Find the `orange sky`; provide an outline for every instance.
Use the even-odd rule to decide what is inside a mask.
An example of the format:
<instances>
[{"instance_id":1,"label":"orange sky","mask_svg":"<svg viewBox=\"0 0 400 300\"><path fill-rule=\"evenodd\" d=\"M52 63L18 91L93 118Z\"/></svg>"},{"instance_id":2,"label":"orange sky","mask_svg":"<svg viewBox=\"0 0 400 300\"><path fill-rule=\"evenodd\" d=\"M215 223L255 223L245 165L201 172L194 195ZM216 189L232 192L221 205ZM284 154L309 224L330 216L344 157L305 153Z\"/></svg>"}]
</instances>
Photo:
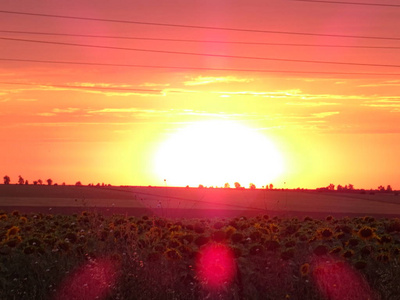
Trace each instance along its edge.
<instances>
[{"instance_id":1,"label":"orange sky","mask_svg":"<svg viewBox=\"0 0 400 300\"><path fill-rule=\"evenodd\" d=\"M224 159L239 167L233 170L243 185L253 182L260 186L272 182L276 187L312 188L334 184L353 184L357 188L375 188L381 184L400 189L400 55L400 39L398 35L400 8L299 2L290 0L270 1L96 1L96 5L88 1L42 2L6 0L0 7L0 88L0 171L16 182L19 174L30 181L51 178L54 182L72 184L79 180L84 184L102 182L118 185L164 185L164 179L171 185L201 184L222 186L226 181L233 185L234 180L213 168L220 159L212 153L228 153ZM204 139L198 143L208 151L199 152L198 147L188 148L191 155L169 155L167 159L170 170L159 171L156 158L171 138L205 120L235 125L223 128L232 143L228 150L216 140L208 139L214 131L204 132ZM283 170L273 178L263 174L262 154L254 151L260 144L231 133L245 127L244 135L255 133L260 140L266 139L281 154ZM279 33L251 32L170 26L162 26L11 14L4 11L69 16L100 19L274 31ZM115 37L127 37L199 40L204 42L162 41L135 39L119 39ZM177 151L197 141L181 137L175 145ZM114 64L189 68L183 69L116 66ZM137 49L193 53L200 55L190 55L141 51ZM9 59L83 63L73 64L14 61ZM228 42L271 43L266 45L218 43L212 41ZM31 32L65 34L72 36L38 35ZM388 39L351 38L347 36L379 37ZM100 35L114 38L85 37L76 35ZM85 47L81 44L128 49ZM85 63L103 63L115 66L85 65ZM238 153L242 140L249 144ZM76 43L82 46L51 44L55 43ZM28 42L27 40L46 41L51 43ZM256 57L258 59L240 58L236 56ZM298 47L283 44L303 44Z\"/></svg>"}]
</instances>

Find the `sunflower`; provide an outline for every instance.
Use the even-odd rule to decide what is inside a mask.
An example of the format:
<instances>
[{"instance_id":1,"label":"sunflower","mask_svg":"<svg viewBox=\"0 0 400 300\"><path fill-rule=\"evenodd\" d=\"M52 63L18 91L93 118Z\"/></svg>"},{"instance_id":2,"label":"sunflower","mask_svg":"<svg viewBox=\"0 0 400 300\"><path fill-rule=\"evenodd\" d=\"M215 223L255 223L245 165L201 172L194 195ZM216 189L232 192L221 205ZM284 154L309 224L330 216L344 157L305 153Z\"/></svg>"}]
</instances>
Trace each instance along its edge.
<instances>
[{"instance_id":1,"label":"sunflower","mask_svg":"<svg viewBox=\"0 0 400 300\"><path fill-rule=\"evenodd\" d=\"M8 215L4 213L0 215L0 220L7 220L8 219Z\"/></svg>"},{"instance_id":2,"label":"sunflower","mask_svg":"<svg viewBox=\"0 0 400 300\"><path fill-rule=\"evenodd\" d=\"M362 239L364 240L368 240L374 237L374 229L368 226L363 226L365 227L360 228L358 232L358 236Z\"/></svg>"},{"instance_id":3,"label":"sunflower","mask_svg":"<svg viewBox=\"0 0 400 300\"><path fill-rule=\"evenodd\" d=\"M334 248L329 251L330 254L337 254L343 251L343 248L339 246L338 246Z\"/></svg>"},{"instance_id":4,"label":"sunflower","mask_svg":"<svg viewBox=\"0 0 400 300\"><path fill-rule=\"evenodd\" d=\"M332 229L328 228L322 228L317 231L318 239L328 240L332 238L334 233L333 233Z\"/></svg>"},{"instance_id":5,"label":"sunflower","mask_svg":"<svg viewBox=\"0 0 400 300\"><path fill-rule=\"evenodd\" d=\"M303 277L308 275L310 270L310 266L309 263L304 263L304 264L300 266L300 273L302 277L303 275Z\"/></svg>"},{"instance_id":6,"label":"sunflower","mask_svg":"<svg viewBox=\"0 0 400 300\"><path fill-rule=\"evenodd\" d=\"M347 250L341 255L345 258L350 258L354 255L354 251L349 249L350 250Z\"/></svg>"},{"instance_id":7,"label":"sunflower","mask_svg":"<svg viewBox=\"0 0 400 300\"><path fill-rule=\"evenodd\" d=\"M8 229L6 234L7 238L8 239L9 239L14 236L17 235L17 234L20 230L21 229L17 226L12 226L12 227Z\"/></svg>"},{"instance_id":8,"label":"sunflower","mask_svg":"<svg viewBox=\"0 0 400 300\"><path fill-rule=\"evenodd\" d=\"M164 254L168 260L175 261L179 260L183 257L182 256L176 249L167 249L164 253Z\"/></svg>"},{"instance_id":9,"label":"sunflower","mask_svg":"<svg viewBox=\"0 0 400 300\"><path fill-rule=\"evenodd\" d=\"M19 220L21 223L25 224L29 221L28 220L26 217L22 216L19 218Z\"/></svg>"}]
</instances>

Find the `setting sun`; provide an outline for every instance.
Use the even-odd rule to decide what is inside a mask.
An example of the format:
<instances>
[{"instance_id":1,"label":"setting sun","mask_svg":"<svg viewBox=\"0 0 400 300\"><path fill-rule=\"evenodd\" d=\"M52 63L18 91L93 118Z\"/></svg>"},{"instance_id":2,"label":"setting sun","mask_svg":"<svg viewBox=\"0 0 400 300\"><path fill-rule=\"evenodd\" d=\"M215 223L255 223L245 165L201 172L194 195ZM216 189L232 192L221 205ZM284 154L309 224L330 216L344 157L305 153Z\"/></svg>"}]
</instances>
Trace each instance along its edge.
<instances>
[{"instance_id":1,"label":"setting sun","mask_svg":"<svg viewBox=\"0 0 400 300\"><path fill-rule=\"evenodd\" d=\"M252 129L237 122L229 121L204 121L195 123L179 130L161 145L154 162L156 172L160 178L166 179L169 185L177 186L188 185L195 186L201 184L209 186L223 186L225 182L233 186L234 182L238 182L244 186L254 183L258 186L266 185L275 179L284 169L283 160L280 153L273 143L265 136Z\"/></svg>"}]
</instances>

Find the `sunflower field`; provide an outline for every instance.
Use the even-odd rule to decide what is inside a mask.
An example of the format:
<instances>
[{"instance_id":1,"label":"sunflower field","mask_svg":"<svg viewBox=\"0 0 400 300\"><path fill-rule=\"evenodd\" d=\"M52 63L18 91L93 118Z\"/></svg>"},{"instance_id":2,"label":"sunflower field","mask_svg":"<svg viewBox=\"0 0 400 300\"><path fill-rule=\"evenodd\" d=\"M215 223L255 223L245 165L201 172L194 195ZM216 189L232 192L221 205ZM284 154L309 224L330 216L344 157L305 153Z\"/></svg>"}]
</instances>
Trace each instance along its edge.
<instances>
[{"instance_id":1,"label":"sunflower field","mask_svg":"<svg viewBox=\"0 0 400 300\"><path fill-rule=\"evenodd\" d=\"M134 217L117 215L105 216L99 213L84 211L80 215L24 214L15 211L11 213L0 212L0 299L334 299L400 299L400 219L378 219L371 217L314 219L307 216L303 219L271 217L267 216L205 219L168 219L150 216Z\"/></svg>"}]
</instances>

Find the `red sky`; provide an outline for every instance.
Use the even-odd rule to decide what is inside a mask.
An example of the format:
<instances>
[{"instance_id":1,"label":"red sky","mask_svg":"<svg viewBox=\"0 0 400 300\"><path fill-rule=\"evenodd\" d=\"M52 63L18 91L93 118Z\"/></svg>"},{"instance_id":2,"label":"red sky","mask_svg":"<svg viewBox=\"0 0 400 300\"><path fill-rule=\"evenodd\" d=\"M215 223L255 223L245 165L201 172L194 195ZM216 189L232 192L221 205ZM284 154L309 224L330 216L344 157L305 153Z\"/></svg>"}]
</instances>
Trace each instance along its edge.
<instances>
[{"instance_id":1,"label":"red sky","mask_svg":"<svg viewBox=\"0 0 400 300\"><path fill-rule=\"evenodd\" d=\"M74 183L79 180L85 184L99 182L134 185L164 185L164 179L171 185L201 184L221 186L227 181L232 185L236 177L244 186L253 181L258 187L271 182L278 187L321 187L331 183L344 185L351 183L357 188L375 188L381 184L400 189L400 91L400 38L398 34L400 7L328 4L285 0L264 1L95 1L38 2L28 1L2 1L0 16L0 111L0 170L15 183L19 174L30 181L51 178L56 182ZM129 22L113 22L15 14L10 12L17 12L124 21ZM265 140L280 155L280 166L265 158L275 156L265 147ZM133 22L181 25L187 26L161 26L138 24ZM251 31L207 29L203 27L246 29ZM80 35L108 36L113 38L88 37ZM174 41L147 40L143 39L174 39ZM86 65L89 63L114 65L110 66ZM133 37L142 39L120 39L116 37ZM170 68L149 68L151 66L176 67ZM175 52L193 53L197 55L179 54ZM196 40L201 42L176 41L183 40ZM48 35L43 33L70 35Z\"/></svg>"}]
</instances>

